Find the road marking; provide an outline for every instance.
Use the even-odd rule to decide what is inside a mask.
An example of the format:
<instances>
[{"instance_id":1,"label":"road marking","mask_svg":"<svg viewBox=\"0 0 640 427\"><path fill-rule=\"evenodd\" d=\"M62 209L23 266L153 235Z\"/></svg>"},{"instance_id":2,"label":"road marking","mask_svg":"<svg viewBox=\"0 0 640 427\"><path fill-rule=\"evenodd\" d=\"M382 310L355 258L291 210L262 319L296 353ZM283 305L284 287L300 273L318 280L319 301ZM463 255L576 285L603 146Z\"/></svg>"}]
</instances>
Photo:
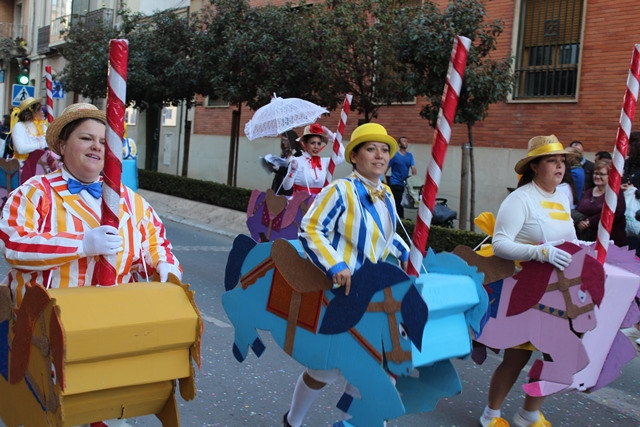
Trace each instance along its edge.
<instances>
[{"instance_id":1,"label":"road marking","mask_svg":"<svg viewBox=\"0 0 640 427\"><path fill-rule=\"evenodd\" d=\"M583 396L597 403L608 407L617 412L622 413L636 420L640 419L640 409L638 406L638 398L627 392L610 387L604 387L592 393L584 393Z\"/></svg>"},{"instance_id":2,"label":"road marking","mask_svg":"<svg viewBox=\"0 0 640 427\"><path fill-rule=\"evenodd\" d=\"M173 251L191 251L212 252L229 252L232 248L228 246L198 246L194 245L192 246L173 246Z\"/></svg>"},{"instance_id":3,"label":"road marking","mask_svg":"<svg viewBox=\"0 0 640 427\"><path fill-rule=\"evenodd\" d=\"M201 313L202 319L209 323L212 323L217 326L220 327L226 328L227 327L231 327L231 325L214 317Z\"/></svg>"}]
</instances>

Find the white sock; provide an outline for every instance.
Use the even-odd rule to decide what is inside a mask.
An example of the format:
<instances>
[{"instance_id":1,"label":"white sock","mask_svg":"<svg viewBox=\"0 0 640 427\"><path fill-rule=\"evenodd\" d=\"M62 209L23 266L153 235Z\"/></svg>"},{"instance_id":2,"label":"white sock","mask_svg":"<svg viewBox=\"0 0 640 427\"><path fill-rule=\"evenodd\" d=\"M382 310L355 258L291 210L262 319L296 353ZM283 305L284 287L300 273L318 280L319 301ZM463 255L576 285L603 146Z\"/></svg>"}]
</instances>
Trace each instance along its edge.
<instances>
[{"instance_id":1,"label":"white sock","mask_svg":"<svg viewBox=\"0 0 640 427\"><path fill-rule=\"evenodd\" d=\"M294 427L299 427L301 424L308 410L321 392L321 389L315 390L307 386L303 379L304 371L299 377L296 384L292 398L291 405L287 419L290 424Z\"/></svg>"},{"instance_id":2,"label":"white sock","mask_svg":"<svg viewBox=\"0 0 640 427\"><path fill-rule=\"evenodd\" d=\"M501 417L501 410L499 409L492 409L487 406L486 406L483 412L483 414L480 420L481 423L483 427L487 427L493 418L496 418Z\"/></svg>"},{"instance_id":3,"label":"white sock","mask_svg":"<svg viewBox=\"0 0 640 427\"><path fill-rule=\"evenodd\" d=\"M520 409L519 407L519 413L522 418L532 423L539 420L539 411L535 410L536 411L528 411L521 407Z\"/></svg>"}]
</instances>

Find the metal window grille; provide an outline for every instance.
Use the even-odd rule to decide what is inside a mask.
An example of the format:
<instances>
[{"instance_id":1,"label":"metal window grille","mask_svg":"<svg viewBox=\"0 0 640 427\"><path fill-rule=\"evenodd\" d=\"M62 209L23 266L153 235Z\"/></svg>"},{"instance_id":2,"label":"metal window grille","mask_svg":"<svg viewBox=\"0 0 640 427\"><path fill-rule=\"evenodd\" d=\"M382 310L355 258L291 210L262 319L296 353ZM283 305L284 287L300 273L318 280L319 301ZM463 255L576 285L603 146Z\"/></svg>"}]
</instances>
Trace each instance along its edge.
<instances>
[{"instance_id":1,"label":"metal window grille","mask_svg":"<svg viewBox=\"0 0 640 427\"><path fill-rule=\"evenodd\" d=\"M583 6L584 0L522 0L519 22L518 48L516 53L515 86L513 93L513 99L575 99L577 89L578 69L581 45Z\"/></svg>"}]
</instances>

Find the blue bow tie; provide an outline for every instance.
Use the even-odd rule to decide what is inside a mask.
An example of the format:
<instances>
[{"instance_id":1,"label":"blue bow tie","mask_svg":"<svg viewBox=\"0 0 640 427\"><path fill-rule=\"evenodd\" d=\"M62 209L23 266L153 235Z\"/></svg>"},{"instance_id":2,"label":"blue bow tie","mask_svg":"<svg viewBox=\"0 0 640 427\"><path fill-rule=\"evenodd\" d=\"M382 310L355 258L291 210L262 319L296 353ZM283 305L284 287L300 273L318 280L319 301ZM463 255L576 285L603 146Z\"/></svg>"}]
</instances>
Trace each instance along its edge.
<instances>
[{"instance_id":1,"label":"blue bow tie","mask_svg":"<svg viewBox=\"0 0 640 427\"><path fill-rule=\"evenodd\" d=\"M93 197L97 199L101 197L102 193L102 186L101 182L94 182L90 184L84 184L72 178L69 178L67 184L68 182L68 189L71 194L76 194L83 190L87 190Z\"/></svg>"}]
</instances>

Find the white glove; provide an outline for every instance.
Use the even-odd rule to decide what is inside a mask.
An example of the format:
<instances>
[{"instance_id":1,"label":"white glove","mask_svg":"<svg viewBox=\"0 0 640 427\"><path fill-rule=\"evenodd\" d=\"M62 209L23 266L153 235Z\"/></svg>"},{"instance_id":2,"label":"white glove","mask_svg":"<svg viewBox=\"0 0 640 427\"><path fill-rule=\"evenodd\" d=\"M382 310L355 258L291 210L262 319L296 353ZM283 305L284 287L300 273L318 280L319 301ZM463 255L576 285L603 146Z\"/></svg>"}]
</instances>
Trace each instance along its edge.
<instances>
[{"instance_id":1,"label":"white glove","mask_svg":"<svg viewBox=\"0 0 640 427\"><path fill-rule=\"evenodd\" d=\"M555 247L548 244L540 245L537 247L535 259L541 262L548 262L558 269L562 271L571 263L572 257L569 253L565 251Z\"/></svg>"},{"instance_id":2,"label":"white glove","mask_svg":"<svg viewBox=\"0 0 640 427\"><path fill-rule=\"evenodd\" d=\"M329 140L329 142L333 142L333 141L335 138L335 133L334 133L325 126L322 126L322 127L324 131L327 135Z\"/></svg>"},{"instance_id":3,"label":"white glove","mask_svg":"<svg viewBox=\"0 0 640 427\"><path fill-rule=\"evenodd\" d=\"M292 159L291 162L291 166L290 164L291 171L297 171L298 167L298 163L296 159Z\"/></svg>"},{"instance_id":4,"label":"white glove","mask_svg":"<svg viewBox=\"0 0 640 427\"><path fill-rule=\"evenodd\" d=\"M156 271L157 271L161 282L167 282L169 274L170 273L174 274L180 281L182 278L182 274L179 269L179 268L172 264L162 261L156 266Z\"/></svg>"},{"instance_id":5,"label":"white glove","mask_svg":"<svg viewBox=\"0 0 640 427\"><path fill-rule=\"evenodd\" d=\"M123 249L123 241L122 237L118 235L118 231L115 227L103 225L86 232L82 241L82 247L80 252L85 254L86 256L107 255L112 255L122 251Z\"/></svg>"}]
</instances>

